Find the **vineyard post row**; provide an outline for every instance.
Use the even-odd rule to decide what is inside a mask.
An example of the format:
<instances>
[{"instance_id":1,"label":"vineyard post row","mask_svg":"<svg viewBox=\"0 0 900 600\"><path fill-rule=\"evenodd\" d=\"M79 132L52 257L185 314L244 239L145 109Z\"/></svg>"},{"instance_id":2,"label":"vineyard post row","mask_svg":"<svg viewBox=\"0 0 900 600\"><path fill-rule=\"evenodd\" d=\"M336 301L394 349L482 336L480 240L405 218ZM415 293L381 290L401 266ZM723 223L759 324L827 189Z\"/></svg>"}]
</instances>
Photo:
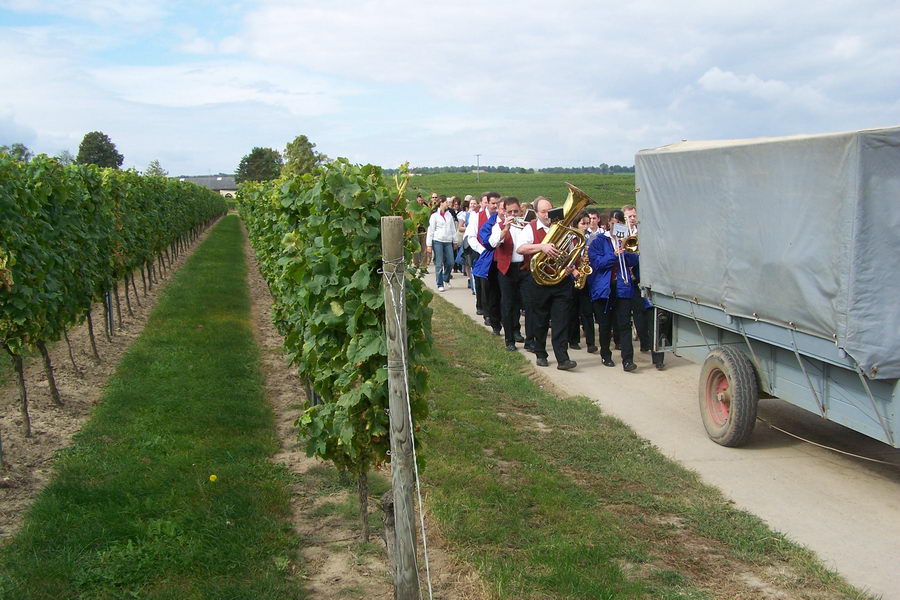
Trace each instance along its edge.
<instances>
[{"instance_id":1,"label":"vineyard post row","mask_svg":"<svg viewBox=\"0 0 900 600\"><path fill-rule=\"evenodd\" d=\"M367 470L390 460L385 309L382 287L381 216L404 216L404 256L407 267L418 248L416 225L428 216L428 208L405 198L407 176L403 173L389 183L379 167L353 165L341 158L308 175L263 183L244 183L238 193L238 204L263 276L274 298L273 321L284 338L286 353L301 379L319 398L319 404L308 402L296 423L311 455L333 461L337 468L357 475L363 539L367 539ZM432 352L430 293L419 277L410 275L405 278L408 340L406 357L412 418L416 428L427 415L426 392L428 373L424 360Z\"/></svg>"},{"instance_id":2,"label":"vineyard post row","mask_svg":"<svg viewBox=\"0 0 900 600\"><path fill-rule=\"evenodd\" d=\"M191 184L160 177L144 177L135 172L101 168L91 165L61 166L57 161L42 154L25 164L0 153L0 342L12 360L18 378L25 436L31 436L22 366L22 353L38 349L44 358L55 401L61 403L55 388L46 344L64 338L68 329L87 320L93 344L93 324L90 320L91 305L113 292L121 326L122 321L117 284L123 281L129 310L128 281L138 302L134 271L139 269L145 289L152 286L159 265L164 266L227 209L223 198L214 192ZM94 346L94 360L100 358ZM107 336L114 334L107 326Z\"/></svg>"}]
</instances>

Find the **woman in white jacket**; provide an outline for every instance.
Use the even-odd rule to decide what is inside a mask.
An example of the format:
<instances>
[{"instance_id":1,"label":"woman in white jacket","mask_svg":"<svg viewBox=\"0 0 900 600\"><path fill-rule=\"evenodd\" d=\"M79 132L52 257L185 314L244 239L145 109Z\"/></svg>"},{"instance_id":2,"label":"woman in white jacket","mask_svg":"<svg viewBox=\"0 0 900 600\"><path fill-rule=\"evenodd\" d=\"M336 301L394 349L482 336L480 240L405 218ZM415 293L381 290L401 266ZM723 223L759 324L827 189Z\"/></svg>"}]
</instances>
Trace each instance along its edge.
<instances>
[{"instance_id":1,"label":"woman in white jacket","mask_svg":"<svg viewBox=\"0 0 900 600\"><path fill-rule=\"evenodd\" d=\"M448 202L445 196L441 195L438 198L438 208L431 215L426 237L426 252L434 252L436 282L438 291L443 292L450 287L451 270L454 262L453 249L453 243L455 238L457 223L452 214L448 209Z\"/></svg>"}]
</instances>

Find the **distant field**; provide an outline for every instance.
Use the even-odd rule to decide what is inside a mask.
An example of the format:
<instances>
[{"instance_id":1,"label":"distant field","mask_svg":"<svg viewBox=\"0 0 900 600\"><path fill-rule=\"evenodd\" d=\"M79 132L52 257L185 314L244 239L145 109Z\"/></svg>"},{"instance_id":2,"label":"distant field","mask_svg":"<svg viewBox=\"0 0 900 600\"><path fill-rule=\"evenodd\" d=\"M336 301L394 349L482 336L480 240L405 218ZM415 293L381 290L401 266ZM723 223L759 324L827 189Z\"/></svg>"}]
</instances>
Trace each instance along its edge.
<instances>
[{"instance_id":1,"label":"distant field","mask_svg":"<svg viewBox=\"0 0 900 600\"><path fill-rule=\"evenodd\" d=\"M454 195L464 198L467 193L477 197L484 191L496 191L503 195L510 195L529 202L542 195L551 199L558 207L567 195L566 181L585 191L601 208L620 208L625 204L633 204L635 200L634 188L635 184L634 174L601 175L597 174L516 174L492 173L480 174L480 181L476 181L476 174L449 173L445 174L422 175L410 177L409 192L412 196L419 192L426 196L433 192L449 196Z\"/></svg>"}]
</instances>

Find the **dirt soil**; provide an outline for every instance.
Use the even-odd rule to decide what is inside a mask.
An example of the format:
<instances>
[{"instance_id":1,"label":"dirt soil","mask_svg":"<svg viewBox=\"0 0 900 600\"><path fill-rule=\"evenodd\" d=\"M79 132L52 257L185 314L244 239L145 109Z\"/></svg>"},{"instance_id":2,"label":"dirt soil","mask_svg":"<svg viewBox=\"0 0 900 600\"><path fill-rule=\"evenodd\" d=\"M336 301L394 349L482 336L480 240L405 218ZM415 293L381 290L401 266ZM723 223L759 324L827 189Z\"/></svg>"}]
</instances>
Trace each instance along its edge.
<instances>
[{"instance_id":1,"label":"dirt soil","mask_svg":"<svg viewBox=\"0 0 900 600\"><path fill-rule=\"evenodd\" d=\"M113 338L108 342L104 333L102 304L96 304L91 311L100 363L95 362L91 351L87 323L77 326L68 332L78 371L72 366L65 340L48 347L57 386L64 406L58 407L53 404L48 381L41 356L37 353L25 361L25 378L33 437L24 437L19 393L14 372L10 374L10 381L0 389L0 431L6 465L0 469L0 542L15 534L27 509L46 484L52 472L52 463L56 452L70 445L72 437L89 418L93 407L100 403L108 379L114 371L121 357L143 330L151 312L174 271L181 267L196 247L206 237L206 231L190 249L172 261L172 269L167 271L158 270L159 280L144 294L139 271L135 276L140 305L136 302L134 294L130 294L133 315L129 314L123 290L119 289L123 327L119 328L117 319Z\"/></svg>"},{"instance_id":2,"label":"dirt soil","mask_svg":"<svg viewBox=\"0 0 900 600\"><path fill-rule=\"evenodd\" d=\"M315 514L315 508L326 502L340 505L351 493L355 498L355 491L344 491L324 496L312 489L305 474L310 468L325 464L318 459L307 457L298 437L295 422L305 401L305 393L295 369L289 366L283 352L283 340L272 323L272 299L267 286L261 276L252 250L245 240L245 252L248 264L248 283L252 304L252 317L260 351L266 394L275 411L277 432L281 443L281 451L272 459L285 465L295 476L291 496L294 528L302 539L300 555L294 570L311 597L321 600L345 598L390 599L394 596L384 539L373 536L369 539L378 552L361 552L357 532L337 516L322 517ZM434 598L453 600L479 600L488 597L475 571L451 557L433 522L426 517L426 530L428 534L429 562ZM428 598L423 556L419 560L423 597ZM380 510L377 498L370 498L369 514L373 519ZM390 478L389 466L383 474Z\"/></svg>"}]
</instances>

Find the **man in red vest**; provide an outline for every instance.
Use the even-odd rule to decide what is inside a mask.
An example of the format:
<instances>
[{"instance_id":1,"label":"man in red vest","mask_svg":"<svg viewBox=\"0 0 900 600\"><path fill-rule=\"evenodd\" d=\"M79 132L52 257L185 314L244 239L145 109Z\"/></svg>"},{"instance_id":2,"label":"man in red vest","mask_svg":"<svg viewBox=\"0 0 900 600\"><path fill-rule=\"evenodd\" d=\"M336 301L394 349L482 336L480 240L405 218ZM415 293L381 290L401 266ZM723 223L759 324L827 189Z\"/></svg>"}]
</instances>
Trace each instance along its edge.
<instances>
[{"instance_id":1,"label":"man in red vest","mask_svg":"<svg viewBox=\"0 0 900 600\"><path fill-rule=\"evenodd\" d=\"M553 285L539 285L531 275L527 294L533 315L534 345L537 366L548 366L548 356L546 348L546 339L552 321L552 345L559 370L571 370L578 364L568 356L568 335L569 325L573 312L573 297L574 283L572 277L567 276L560 283ZM515 251L524 256L527 266L532 255L542 252L554 258L560 256L560 251L552 244L543 242L550 228L549 212L552 208L552 202L543 196L535 200L536 220L522 230ZM574 269L570 266L567 270L571 273Z\"/></svg>"},{"instance_id":2,"label":"man in red vest","mask_svg":"<svg viewBox=\"0 0 900 600\"><path fill-rule=\"evenodd\" d=\"M516 351L515 343L527 341L521 336L519 319L523 300L522 288L528 277L526 272L522 270L525 258L515 251L515 237L520 229L512 227L513 220L521 215L521 205L516 197L501 197L500 201L503 217L498 219L492 230L489 243L494 249L494 259L498 273L501 319L507 350ZM528 324L526 320L526 332Z\"/></svg>"}]
</instances>

